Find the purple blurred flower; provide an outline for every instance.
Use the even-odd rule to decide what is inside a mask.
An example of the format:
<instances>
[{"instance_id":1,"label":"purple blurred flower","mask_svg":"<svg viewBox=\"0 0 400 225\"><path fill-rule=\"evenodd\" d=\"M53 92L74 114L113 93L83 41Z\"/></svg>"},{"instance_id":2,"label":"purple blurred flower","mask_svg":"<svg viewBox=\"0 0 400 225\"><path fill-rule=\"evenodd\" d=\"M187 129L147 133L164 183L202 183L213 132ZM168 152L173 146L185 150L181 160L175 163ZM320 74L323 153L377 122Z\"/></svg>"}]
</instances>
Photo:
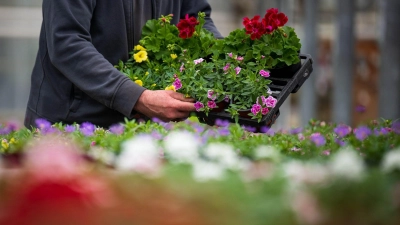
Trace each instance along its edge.
<instances>
[{"instance_id":1,"label":"purple blurred flower","mask_svg":"<svg viewBox=\"0 0 400 225\"><path fill-rule=\"evenodd\" d=\"M390 128L389 128L383 127L385 128L375 128L374 130L374 134L375 136L379 136L383 135L382 136L386 135L390 132Z\"/></svg>"},{"instance_id":2,"label":"purple blurred flower","mask_svg":"<svg viewBox=\"0 0 400 225\"><path fill-rule=\"evenodd\" d=\"M231 123L227 120L223 120L218 118L218 119L215 120L215 125L221 127L228 127L230 124Z\"/></svg>"},{"instance_id":3,"label":"purple blurred flower","mask_svg":"<svg viewBox=\"0 0 400 225\"><path fill-rule=\"evenodd\" d=\"M92 136L94 133L95 129L95 125L91 124L93 123L87 122L83 122L85 123L82 123L80 127L80 131L81 131L83 135L88 136Z\"/></svg>"},{"instance_id":4,"label":"purple blurred flower","mask_svg":"<svg viewBox=\"0 0 400 225\"><path fill-rule=\"evenodd\" d=\"M334 127L334 131L338 136L342 138L346 136L351 132L351 128L349 126L342 124L340 125L338 125L335 129Z\"/></svg>"},{"instance_id":5,"label":"purple blurred flower","mask_svg":"<svg viewBox=\"0 0 400 225\"><path fill-rule=\"evenodd\" d=\"M123 134L125 127L121 124L115 124L111 126L110 125L109 131L110 129L110 132L114 134L119 135Z\"/></svg>"},{"instance_id":6,"label":"purple blurred flower","mask_svg":"<svg viewBox=\"0 0 400 225\"><path fill-rule=\"evenodd\" d=\"M355 111L356 109L356 112L360 113L364 113L366 111L366 107L362 105L357 105Z\"/></svg>"},{"instance_id":7,"label":"purple blurred flower","mask_svg":"<svg viewBox=\"0 0 400 225\"><path fill-rule=\"evenodd\" d=\"M154 131L150 134L152 135L150 136L156 140L162 140L163 137L161 133L157 131Z\"/></svg>"},{"instance_id":8,"label":"purple blurred flower","mask_svg":"<svg viewBox=\"0 0 400 225\"><path fill-rule=\"evenodd\" d=\"M229 136L230 135L230 131L227 127L223 127L219 129L218 128L218 132L220 136Z\"/></svg>"},{"instance_id":9,"label":"purple blurred flower","mask_svg":"<svg viewBox=\"0 0 400 225\"><path fill-rule=\"evenodd\" d=\"M194 106L196 110L196 111L200 111L200 109L204 108L204 107L203 103L202 103L198 101L198 102L195 103Z\"/></svg>"},{"instance_id":10,"label":"purple blurred flower","mask_svg":"<svg viewBox=\"0 0 400 225\"><path fill-rule=\"evenodd\" d=\"M260 132L266 134L270 136L274 136L275 135L275 131L271 128L267 126L263 126L260 128Z\"/></svg>"},{"instance_id":11,"label":"purple blurred flower","mask_svg":"<svg viewBox=\"0 0 400 225\"><path fill-rule=\"evenodd\" d=\"M315 145L319 147L320 146L325 145L326 141L324 136L319 133L315 133L311 134L310 138L312 142L314 142Z\"/></svg>"},{"instance_id":12,"label":"purple blurred flower","mask_svg":"<svg viewBox=\"0 0 400 225\"><path fill-rule=\"evenodd\" d=\"M242 128L247 131L250 132L254 132L252 133L256 132L257 128L250 126L243 125Z\"/></svg>"},{"instance_id":13,"label":"purple blurred flower","mask_svg":"<svg viewBox=\"0 0 400 225\"><path fill-rule=\"evenodd\" d=\"M74 125L66 125L64 129L65 132L67 133L71 133L75 131L76 129Z\"/></svg>"},{"instance_id":14,"label":"purple blurred flower","mask_svg":"<svg viewBox=\"0 0 400 225\"><path fill-rule=\"evenodd\" d=\"M368 137L372 132L368 127L364 126L361 126L357 128L354 131L355 135L358 140L362 141Z\"/></svg>"},{"instance_id":15,"label":"purple blurred flower","mask_svg":"<svg viewBox=\"0 0 400 225\"><path fill-rule=\"evenodd\" d=\"M0 135L6 135L12 132L12 130L8 127L0 127Z\"/></svg>"},{"instance_id":16,"label":"purple blurred flower","mask_svg":"<svg viewBox=\"0 0 400 225\"><path fill-rule=\"evenodd\" d=\"M50 129L51 125L51 123L45 119L39 118L40 119L36 119L35 122L36 126L42 131L46 131L46 130Z\"/></svg>"},{"instance_id":17,"label":"purple blurred flower","mask_svg":"<svg viewBox=\"0 0 400 225\"><path fill-rule=\"evenodd\" d=\"M295 135L301 133L303 129L302 127L297 127L299 128L295 128L290 130L290 134Z\"/></svg>"},{"instance_id":18,"label":"purple blurred flower","mask_svg":"<svg viewBox=\"0 0 400 225\"><path fill-rule=\"evenodd\" d=\"M393 132L397 133L395 134L400 134L400 121L395 122L393 123L391 129L392 127Z\"/></svg>"},{"instance_id":19,"label":"purple blurred flower","mask_svg":"<svg viewBox=\"0 0 400 225\"><path fill-rule=\"evenodd\" d=\"M199 124L194 124L194 126L193 127L196 133L201 133L205 130L204 126L203 126Z\"/></svg>"},{"instance_id":20,"label":"purple blurred flower","mask_svg":"<svg viewBox=\"0 0 400 225\"><path fill-rule=\"evenodd\" d=\"M344 141L338 138L336 138L335 141L338 145L343 146L347 145L346 144Z\"/></svg>"}]
</instances>

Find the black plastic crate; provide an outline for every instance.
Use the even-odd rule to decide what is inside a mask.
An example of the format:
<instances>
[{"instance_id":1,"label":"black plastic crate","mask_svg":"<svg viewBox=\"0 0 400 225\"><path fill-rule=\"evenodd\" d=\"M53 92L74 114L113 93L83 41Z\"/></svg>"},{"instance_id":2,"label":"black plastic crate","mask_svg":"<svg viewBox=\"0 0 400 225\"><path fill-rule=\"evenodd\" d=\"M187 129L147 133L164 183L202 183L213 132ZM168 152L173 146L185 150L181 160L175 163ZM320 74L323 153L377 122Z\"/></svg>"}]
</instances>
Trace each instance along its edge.
<instances>
[{"instance_id":1,"label":"black plastic crate","mask_svg":"<svg viewBox=\"0 0 400 225\"><path fill-rule=\"evenodd\" d=\"M310 55L306 54L300 54L301 64L300 68L296 71L295 71L293 76L287 73L284 77L270 76L269 78L272 82L268 87L273 91L272 96L277 99L277 103L275 107L270 110L268 114L263 117L259 123L257 119L244 118L239 116L238 123L242 125L251 127L256 128L259 133L261 127L269 127L273 125L280 114L279 109L283 103L291 93L296 93L307 79L313 71L313 66L312 68L313 61ZM235 123L235 119L231 117L229 113L225 112L209 112L207 117L204 112L198 112L197 116L200 122L210 125L214 125L217 119L226 120L230 122Z\"/></svg>"}]
</instances>

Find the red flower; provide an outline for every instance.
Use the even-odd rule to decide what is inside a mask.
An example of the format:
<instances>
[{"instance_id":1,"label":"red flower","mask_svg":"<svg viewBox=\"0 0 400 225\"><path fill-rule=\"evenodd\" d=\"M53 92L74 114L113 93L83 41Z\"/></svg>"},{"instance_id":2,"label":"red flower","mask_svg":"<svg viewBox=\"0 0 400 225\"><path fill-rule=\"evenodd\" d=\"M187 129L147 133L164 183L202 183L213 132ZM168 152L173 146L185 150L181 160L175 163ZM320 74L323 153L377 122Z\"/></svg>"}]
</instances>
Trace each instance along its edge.
<instances>
[{"instance_id":1,"label":"red flower","mask_svg":"<svg viewBox=\"0 0 400 225\"><path fill-rule=\"evenodd\" d=\"M287 17L284 13L279 13L277 8L272 8L268 10L267 10L265 15L263 19L262 18L262 23L263 23L267 30L267 33L271 33L272 32L278 28L283 26L288 22L288 18Z\"/></svg>"},{"instance_id":2,"label":"red flower","mask_svg":"<svg viewBox=\"0 0 400 225\"><path fill-rule=\"evenodd\" d=\"M266 33L266 27L263 23L259 21L260 17L259 15L255 15L251 20L247 17L246 16L243 20L243 25L244 25L246 30L246 34L250 34L251 35L251 39L253 40L261 38L262 35Z\"/></svg>"},{"instance_id":3,"label":"red flower","mask_svg":"<svg viewBox=\"0 0 400 225\"><path fill-rule=\"evenodd\" d=\"M195 31L195 26L199 24L199 21L194 17L190 17L190 19L188 14L186 14L185 19L181 19L177 25L177 27L179 30L179 37L184 39L192 37L192 36Z\"/></svg>"}]
</instances>

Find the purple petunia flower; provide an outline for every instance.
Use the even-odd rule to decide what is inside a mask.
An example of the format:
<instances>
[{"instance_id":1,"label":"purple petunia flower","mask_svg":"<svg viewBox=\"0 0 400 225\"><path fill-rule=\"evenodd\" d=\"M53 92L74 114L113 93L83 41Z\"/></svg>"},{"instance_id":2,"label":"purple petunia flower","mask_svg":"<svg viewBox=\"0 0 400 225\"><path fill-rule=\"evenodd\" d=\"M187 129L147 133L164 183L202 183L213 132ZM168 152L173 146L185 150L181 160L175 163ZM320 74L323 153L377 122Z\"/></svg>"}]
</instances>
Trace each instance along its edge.
<instances>
[{"instance_id":1,"label":"purple petunia flower","mask_svg":"<svg viewBox=\"0 0 400 225\"><path fill-rule=\"evenodd\" d=\"M123 134L125 127L121 124L113 124L115 125L111 125L109 129L111 133L118 135L119 135Z\"/></svg>"},{"instance_id":2,"label":"purple petunia flower","mask_svg":"<svg viewBox=\"0 0 400 225\"><path fill-rule=\"evenodd\" d=\"M265 77L269 77L270 75L270 73L268 71L262 70L259 72L261 76Z\"/></svg>"},{"instance_id":3,"label":"purple petunia flower","mask_svg":"<svg viewBox=\"0 0 400 225\"><path fill-rule=\"evenodd\" d=\"M67 125L64 127L64 131L67 133L71 133L75 131L75 126L73 125Z\"/></svg>"},{"instance_id":4,"label":"purple petunia flower","mask_svg":"<svg viewBox=\"0 0 400 225\"><path fill-rule=\"evenodd\" d=\"M260 112L262 107L261 106L260 104L254 104L251 109L251 113L254 115L255 115L259 114L257 113Z\"/></svg>"},{"instance_id":5,"label":"purple petunia flower","mask_svg":"<svg viewBox=\"0 0 400 225\"><path fill-rule=\"evenodd\" d=\"M355 135L358 140L362 141L368 137L372 133L370 129L368 127L364 126L361 126L357 128L354 131Z\"/></svg>"},{"instance_id":6,"label":"purple petunia flower","mask_svg":"<svg viewBox=\"0 0 400 225\"><path fill-rule=\"evenodd\" d=\"M240 67L236 67L234 70L236 71L236 75L238 75L240 73L241 69Z\"/></svg>"},{"instance_id":7,"label":"purple petunia flower","mask_svg":"<svg viewBox=\"0 0 400 225\"><path fill-rule=\"evenodd\" d=\"M400 121L395 122L393 123L391 129L392 127L393 132L397 133L395 134L400 134Z\"/></svg>"},{"instance_id":8,"label":"purple petunia flower","mask_svg":"<svg viewBox=\"0 0 400 225\"><path fill-rule=\"evenodd\" d=\"M203 103L202 103L198 101L198 102L195 103L194 106L196 110L196 111L200 111L200 109L204 108L204 107Z\"/></svg>"},{"instance_id":9,"label":"purple petunia flower","mask_svg":"<svg viewBox=\"0 0 400 225\"><path fill-rule=\"evenodd\" d=\"M211 109L216 108L216 104L215 101L211 100L212 101L208 101L207 106Z\"/></svg>"},{"instance_id":10,"label":"purple petunia flower","mask_svg":"<svg viewBox=\"0 0 400 225\"><path fill-rule=\"evenodd\" d=\"M314 142L315 145L319 147L320 146L325 145L326 141L324 136L319 133L315 133L311 134L310 138L312 142Z\"/></svg>"},{"instance_id":11,"label":"purple petunia flower","mask_svg":"<svg viewBox=\"0 0 400 225\"><path fill-rule=\"evenodd\" d=\"M178 78L176 78L172 85L175 87L175 90L180 90L178 89L182 88L182 84L180 79Z\"/></svg>"},{"instance_id":12,"label":"purple petunia flower","mask_svg":"<svg viewBox=\"0 0 400 225\"><path fill-rule=\"evenodd\" d=\"M86 136L92 136L94 133L95 129L95 125L91 124L93 123L87 122L85 122L81 124L80 129L81 133Z\"/></svg>"},{"instance_id":13,"label":"purple petunia flower","mask_svg":"<svg viewBox=\"0 0 400 225\"><path fill-rule=\"evenodd\" d=\"M340 137L342 138L346 136L351 133L351 128L349 126L342 124L340 125L338 125L335 129L334 127L334 132Z\"/></svg>"}]
</instances>

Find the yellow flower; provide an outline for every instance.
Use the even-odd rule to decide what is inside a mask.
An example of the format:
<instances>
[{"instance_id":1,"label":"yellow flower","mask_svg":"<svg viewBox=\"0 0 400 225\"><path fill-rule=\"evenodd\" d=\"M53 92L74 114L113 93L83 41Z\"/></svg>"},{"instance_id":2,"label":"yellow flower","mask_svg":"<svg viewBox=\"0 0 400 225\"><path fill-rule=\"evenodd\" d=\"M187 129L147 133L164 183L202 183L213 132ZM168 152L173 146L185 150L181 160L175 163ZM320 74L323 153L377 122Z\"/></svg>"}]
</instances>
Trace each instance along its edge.
<instances>
[{"instance_id":1,"label":"yellow flower","mask_svg":"<svg viewBox=\"0 0 400 225\"><path fill-rule=\"evenodd\" d=\"M147 52L143 50L141 51L137 52L139 53L134 54L134 60L139 63L140 63L147 60L148 56L147 57Z\"/></svg>"},{"instance_id":2,"label":"yellow flower","mask_svg":"<svg viewBox=\"0 0 400 225\"><path fill-rule=\"evenodd\" d=\"M146 51L146 49L144 47L140 45L136 45L134 48L135 51Z\"/></svg>"},{"instance_id":3,"label":"yellow flower","mask_svg":"<svg viewBox=\"0 0 400 225\"><path fill-rule=\"evenodd\" d=\"M9 143L11 144L15 144L16 142L15 138L11 138Z\"/></svg>"},{"instance_id":4,"label":"yellow flower","mask_svg":"<svg viewBox=\"0 0 400 225\"><path fill-rule=\"evenodd\" d=\"M177 57L177 55L176 54L172 54L170 55L172 59L176 59Z\"/></svg>"},{"instance_id":5,"label":"yellow flower","mask_svg":"<svg viewBox=\"0 0 400 225\"><path fill-rule=\"evenodd\" d=\"M9 148L9 144L6 139L3 139L1 143L1 145L3 148L4 149L8 149Z\"/></svg>"},{"instance_id":6,"label":"yellow flower","mask_svg":"<svg viewBox=\"0 0 400 225\"><path fill-rule=\"evenodd\" d=\"M171 90L175 92L176 92L175 86L171 85L171 86L166 87L165 90Z\"/></svg>"},{"instance_id":7,"label":"yellow flower","mask_svg":"<svg viewBox=\"0 0 400 225\"><path fill-rule=\"evenodd\" d=\"M148 70L145 74L145 76L149 75L149 74Z\"/></svg>"},{"instance_id":8,"label":"yellow flower","mask_svg":"<svg viewBox=\"0 0 400 225\"><path fill-rule=\"evenodd\" d=\"M140 80L137 80L134 82L140 86L143 86L143 82Z\"/></svg>"}]
</instances>

